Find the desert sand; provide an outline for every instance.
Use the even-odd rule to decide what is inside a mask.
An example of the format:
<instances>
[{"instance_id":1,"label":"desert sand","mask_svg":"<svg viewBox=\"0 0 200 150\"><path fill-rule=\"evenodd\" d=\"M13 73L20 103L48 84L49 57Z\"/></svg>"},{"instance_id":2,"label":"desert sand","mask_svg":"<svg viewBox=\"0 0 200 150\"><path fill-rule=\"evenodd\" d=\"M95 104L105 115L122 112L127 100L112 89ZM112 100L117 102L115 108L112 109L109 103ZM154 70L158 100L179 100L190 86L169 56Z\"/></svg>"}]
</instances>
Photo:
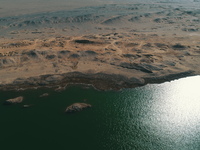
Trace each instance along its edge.
<instances>
[{"instance_id":1,"label":"desert sand","mask_svg":"<svg viewBox=\"0 0 200 150\"><path fill-rule=\"evenodd\" d=\"M67 10L63 9L58 11L51 11L25 14L21 14L14 16L1 16L0 21L0 89L17 89L52 86L61 88L73 83L83 84L90 84L97 88L102 90L128 88L144 85L148 83L158 83L168 81L182 77L193 75L199 75L200 71L199 67L200 63L200 4L197 0L193 1L147 1L119 3L118 1L106 4L99 3L95 5Z\"/></svg>"}]
</instances>

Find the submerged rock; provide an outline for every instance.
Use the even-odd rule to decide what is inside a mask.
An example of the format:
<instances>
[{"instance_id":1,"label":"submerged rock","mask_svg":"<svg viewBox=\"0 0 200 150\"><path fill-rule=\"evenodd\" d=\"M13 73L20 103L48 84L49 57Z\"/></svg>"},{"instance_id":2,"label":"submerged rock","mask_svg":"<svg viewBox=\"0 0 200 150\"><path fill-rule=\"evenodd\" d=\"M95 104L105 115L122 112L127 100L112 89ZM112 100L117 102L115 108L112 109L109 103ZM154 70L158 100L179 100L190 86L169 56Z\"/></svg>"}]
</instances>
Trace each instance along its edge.
<instances>
[{"instance_id":1,"label":"submerged rock","mask_svg":"<svg viewBox=\"0 0 200 150\"><path fill-rule=\"evenodd\" d=\"M23 108L28 108L32 106L33 105L23 105Z\"/></svg>"},{"instance_id":2,"label":"submerged rock","mask_svg":"<svg viewBox=\"0 0 200 150\"><path fill-rule=\"evenodd\" d=\"M21 96L20 97L12 98L14 99L9 99L4 102L5 105L17 104L22 103L22 102L24 98Z\"/></svg>"},{"instance_id":3,"label":"submerged rock","mask_svg":"<svg viewBox=\"0 0 200 150\"><path fill-rule=\"evenodd\" d=\"M71 105L66 108L65 112L67 113L71 113L80 111L86 108L90 108L92 106L90 104L82 103L75 103Z\"/></svg>"},{"instance_id":4,"label":"submerged rock","mask_svg":"<svg viewBox=\"0 0 200 150\"><path fill-rule=\"evenodd\" d=\"M45 94L40 95L40 97L46 97L50 95L47 93L43 93Z\"/></svg>"},{"instance_id":5,"label":"submerged rock","mask_svg":"<svg viewBox=\"0 0 200 150\"><path fill-rule=\"evenodd\" d=\"M61 87L61 86L55 89L56 92L61 92L65 90L65 87Z\"/></svg>"}]
</instances>

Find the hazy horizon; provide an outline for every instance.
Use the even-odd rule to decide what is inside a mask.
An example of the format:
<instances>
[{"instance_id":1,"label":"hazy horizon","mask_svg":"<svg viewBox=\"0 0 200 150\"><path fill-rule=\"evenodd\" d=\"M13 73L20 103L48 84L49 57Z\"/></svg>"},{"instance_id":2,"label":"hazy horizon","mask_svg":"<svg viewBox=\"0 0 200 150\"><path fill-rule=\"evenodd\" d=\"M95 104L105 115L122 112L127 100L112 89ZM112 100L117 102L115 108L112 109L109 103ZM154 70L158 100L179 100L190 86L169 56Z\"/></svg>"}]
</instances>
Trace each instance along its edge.
<instances>
[{"instance_id":1,"label":"hazy horizon","mask_svg":"<svg viewBox=\"0 0 200 150\"><path fill-rule=\"evenodd\" d=\"M53 11L64 10L69 10L82 7L88 6L101 5L105 4L122 3L133 3L144 2L144 1L148 3L157 2L165 3L170 2L192 2L195 0L122 0L83 0L37 0L0 0L0 17L14 16L26 14L36 13Z\"/></svg>"}]
</instances>

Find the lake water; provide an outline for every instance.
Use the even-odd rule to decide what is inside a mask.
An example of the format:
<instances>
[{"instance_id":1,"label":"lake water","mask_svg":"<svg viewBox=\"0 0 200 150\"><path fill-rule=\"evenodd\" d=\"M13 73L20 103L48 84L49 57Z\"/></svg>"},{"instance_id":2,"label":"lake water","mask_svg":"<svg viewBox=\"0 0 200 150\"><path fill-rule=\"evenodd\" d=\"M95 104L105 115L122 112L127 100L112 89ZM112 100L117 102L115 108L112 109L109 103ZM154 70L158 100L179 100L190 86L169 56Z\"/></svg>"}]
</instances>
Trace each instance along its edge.
<instances>
[{"instance_id":1,"label":"lake water","mask_svg":"<svg viewBox=\"0 0 200 150\"><path fill-rule=\"evenodd\" d=\"M104 92L95 90L91 88L87 89L79 87L70 87L61 93L48 89L31 90L16 92L0 92L1 103L7 99L22 95L26 98L22 104L14 105L10 106L0 105L0 112L1 116L0 121L0 136L1 148L5 150L18 149L24 149L33 150L38 149L59 150L63 149L78 150L82 149L87 150L177 150L200 150L200 76L195 76L161 84L154 84L132 89L126 89L117 92L113 91ZM94 107L74 114L65 114L64 111L67 106L76 102L84 102L89 103ZM47 91L51 95L41 98L39 96ZM21 108L25 104L34 104L29 108Z\"/></svg>"}]
</instances>

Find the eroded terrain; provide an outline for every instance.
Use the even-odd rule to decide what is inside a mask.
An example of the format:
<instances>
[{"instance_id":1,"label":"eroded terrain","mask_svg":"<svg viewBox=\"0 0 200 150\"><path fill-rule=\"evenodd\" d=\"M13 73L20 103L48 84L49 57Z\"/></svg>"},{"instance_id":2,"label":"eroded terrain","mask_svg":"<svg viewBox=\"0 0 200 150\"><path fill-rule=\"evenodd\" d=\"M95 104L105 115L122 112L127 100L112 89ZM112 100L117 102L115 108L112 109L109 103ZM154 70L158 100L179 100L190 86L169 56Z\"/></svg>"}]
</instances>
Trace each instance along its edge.
<instances>
[{"instance_id":1,"label":"eroded terrain","mask_svg":"<svg viewBox=\"0 0 200 150\"><path fill-rule=\"evenodd\" d=\"M0 47L0 72L1 78L0 83L2 88L10 85L43 86L60 83L85 83L92 84L101 89L128 87L132 87L145 84L151 82L156 82L174 79L184 76L198 74L200 73L199 64L200 66L200 43L199 39L200 35L200 15L199 2L194 2L189 5L176 3L176 4L156 2L154 3L116 4L110 4L98 6L86 7L68 11L62 11L18 16L12 17L4 17L0 18L0 28L1 32ZM112 85L98 87L99 83L110 84Z\"/></svg>"}]
</instances>

